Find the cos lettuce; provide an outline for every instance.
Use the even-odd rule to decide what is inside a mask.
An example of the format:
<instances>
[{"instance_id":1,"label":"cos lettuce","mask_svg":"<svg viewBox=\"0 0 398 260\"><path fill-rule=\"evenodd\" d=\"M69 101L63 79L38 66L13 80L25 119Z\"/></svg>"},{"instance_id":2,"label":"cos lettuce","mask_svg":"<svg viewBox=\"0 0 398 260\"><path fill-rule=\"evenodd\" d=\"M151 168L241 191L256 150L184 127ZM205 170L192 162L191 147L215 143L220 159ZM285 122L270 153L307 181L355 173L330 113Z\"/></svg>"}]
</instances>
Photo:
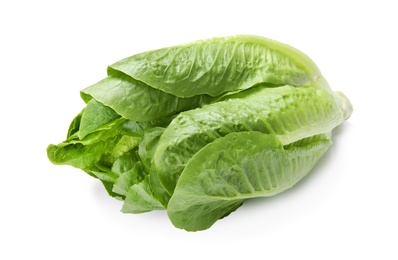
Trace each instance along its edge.
<instances>
[{"instance_id":1,"label":"cos lettuce","mask_svg":"<svg viewBox=\"0 0 398 260\"><path fill-rule=\"evenodd\" d=\"M166 210L171 221L176 227L191 231L207 229L219 219L237 209L246 199L275 195L293 186L309 172L331 145L333 129L349 118L352 112L352 107L348 99L340 92L333 92L318 68L310 58L295 48L266 38L246 35L202 40L187 44L145 52L124 59L108 67L108 77L81 91L81 96L87 105L71 122L65 141L57 145L49 145L47 152L48 158L55 164L71 165L100 180L110 195L124 201L122 211L126 213L138 213L162 209Z\"/></svg>"}]
</instances>

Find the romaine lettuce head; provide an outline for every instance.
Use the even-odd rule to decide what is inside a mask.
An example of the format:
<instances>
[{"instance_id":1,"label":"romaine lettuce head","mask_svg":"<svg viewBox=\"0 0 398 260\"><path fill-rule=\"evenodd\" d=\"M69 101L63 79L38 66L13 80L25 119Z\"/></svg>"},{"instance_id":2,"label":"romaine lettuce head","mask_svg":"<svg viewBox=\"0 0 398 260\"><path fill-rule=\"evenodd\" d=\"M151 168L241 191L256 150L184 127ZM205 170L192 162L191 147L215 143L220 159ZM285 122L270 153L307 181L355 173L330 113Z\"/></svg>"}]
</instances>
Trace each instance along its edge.
<instances>
[{"instance_id":1,"label":"romaine lettuce head","mask_svg":"<svg viewBox=\"0 0 398 260\"><path fill-rule=\"evenodd\" d=\"M272 196L290 188L307 175L332 144L332 133L335 128L349 118L353 112L351 103L343 93L332 91L316 64L306 55L291 46L258 36L240 35L202 40L137 54L117 62L108 67L108 76L83 90L80 94L86 105L70 124L65 141L47 147L47 154L50 161L58 165L68 165L81 169L91 176L100 180L110 196L124 201L122 211L126 213L140 213L155 210L166 210L171 221L176 227L191 231L204 230L235 210L248 198Z\"/></svg>"}]
</instances>

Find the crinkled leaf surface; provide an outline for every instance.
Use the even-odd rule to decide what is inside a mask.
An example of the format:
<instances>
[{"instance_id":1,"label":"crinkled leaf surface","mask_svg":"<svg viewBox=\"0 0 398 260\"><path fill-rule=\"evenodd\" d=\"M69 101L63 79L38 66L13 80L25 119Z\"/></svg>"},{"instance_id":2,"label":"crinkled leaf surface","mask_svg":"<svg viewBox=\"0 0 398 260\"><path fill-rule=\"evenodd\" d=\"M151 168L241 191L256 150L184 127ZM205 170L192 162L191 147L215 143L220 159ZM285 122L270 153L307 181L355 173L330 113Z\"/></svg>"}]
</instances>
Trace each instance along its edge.
<instances>
[{"instance_id":1,"label":"crinkled leaf surface","mask_svg":"<svg viewBox=\"0 0 398 260\"><path fill-rule=\"evenodd\" d=\"M300 51L290 46L262 37L242 35L238 36L208 39L187 44L141 53L122 60L110 66L109 71L110 76L117 71L125 73L135 79L143 82L154 88L179 97L192 97L197 95L206 94L213 96L217 96L226 92L230 91L247 89L258 83L264 82L281 85L310 85L316 82L324 88L329 89L328 85L321 75L320 71L312 60Z\"/></svg>"},{"instance_id":2,"label":"crinkled leaf surface","mask_svg":"<svg viewBox=\"0 0 398 260\"><path fill-rule=\"evenodd\" d=\"M190 98L180 98L151 87L142 82L138 81L131 77L122 73L114 73L101 81L81 91L82 98L87 101L93 98L104 105L110 107L121 116L132 121L146 122L172 115L178 112L198 107L211 102L214 98L207 95L201 95Z\"/></svg>"},{"instance_id":3,"label":"crinkled leaf surface","mask_svg":"<svg viewBox=\"0 0 398 260\"><path fill-rule=\"evenodd\" d=\"M86 145L80 143L64 145L49 145L47 149L47 153L49 160L53 163L57 165L64 165L62 164L70 165L77 168L83 169L87 169L99 162L104 153L111 152L115 143L115 138L110 138L103 141L96 142L92 144Z\"/></svg>"},{"instance_id":4,"label":"crinkled leaf surface","mask_svg":"<svg viewBox=\"0 0 398 260\"><path fill-rule=\"evenodd\" d=\"M168 192L172 194L179 177L186 164L192 156L207 144L232 132L256 131L273 134L285 145L306 137L330 131L344 121L343 114L333 96L324 90L312 87L303 87L297 88L290 86L274 88L262 88L251 89L246 93L239 93L237 98L232 98L228 100L211 104L201 108L181 113L171 122L162 135L154 159L154 166L161 182Z\"/></svg>"},{"instance_id":5,"label":"crinkled leaf surface","mask_svg":"<svg viewBox=\"0 0 398 260\"><path fill-rule=\"evenodd\" d=\"M330 135L320 135L303 139L284 148L277 136L254 131L250 132L232 133L218 139L206 146L194 155L185 168L179 180L174 193L169 202L167 211L172 223L177 227L192 231L207 229L217 220L232 211L246 199L257 197L263 197L275 195L291 187L307 174L330 146Z\"/></svg>"}]
</instances>

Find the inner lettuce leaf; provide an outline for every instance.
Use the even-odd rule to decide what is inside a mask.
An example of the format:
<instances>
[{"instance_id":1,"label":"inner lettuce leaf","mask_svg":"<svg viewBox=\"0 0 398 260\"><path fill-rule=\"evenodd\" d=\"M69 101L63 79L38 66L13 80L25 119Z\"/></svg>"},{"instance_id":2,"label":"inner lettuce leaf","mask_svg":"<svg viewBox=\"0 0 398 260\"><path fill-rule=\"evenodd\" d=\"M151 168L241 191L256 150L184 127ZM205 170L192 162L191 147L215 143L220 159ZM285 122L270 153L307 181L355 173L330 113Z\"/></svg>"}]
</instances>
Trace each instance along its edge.
<instances>
[{"instance_id":1,"label":"inner lettuce leaf","mask_svg":"<svg viewBox=\"0 0 398 260\"><path fill-rule=\"evenodd\" d=\"M131 186L127 194L122 210L125 213L140 213L160 209L165 209L170 198L170 194L166 191L158 178L156 171L152 169L154 155L158 146L159 140L165 129L164 127L153 127L146 130L144 137L139 146L139 156L149 174L142 182Z\"/></svg>"},{"instance_id":2,"label":"inner lettuce leaf","mask_svg":"<svg viewBox=\"0 0 398 260\"><path fill-rule=\"evenodd\" d=\"M133 185L128 191L122 209L122 213L142 213L154 210L164 210L165 208L159 200L157 196L153 193L153 189L150 184L148 177L146 179L138 184Z\"/></svg>"},{"instance_id":3,"label":"inner lettuce leaf","mask_svg":"<svg viewBox=\"0 0 398 260\"><path fill-rule=\"evenodd\" d=\"M146 130L143 138L139 145L138 153L141 160L145 166L148 170L152 167L154 155L157 149L159 140L165 129L164 127L151 127Z\"/></svg>"},{"instance_id":4,"label":"inner lettuce leaf","mask_svg":"<svg viewBox=\"0 0 398 260\"><path fill-rule=\"evenodd\" d=\"M95 131L102 126L115 120L121 117L111 108L106 106L94 99L93 99L88 102L80 120L79 132L78 135L79 139L83 139L87 135Z\"/></svg>"},{"instance_id":5,"label":"inner lettuce leaf","mask_svg":"<svg viewBox=\"0 0 398 260\"><path fill-rule=\"evenodd\" d=\"M112 191L116 193L121 195L126 196L128 191L130 187L136 184L141 183L144 178L146 177L146 173L144 168L142 162L138 161L133 165L133 167L126 171L121 174L117 180L115 180L114 185Z\"/></svg>"}]
</instances>

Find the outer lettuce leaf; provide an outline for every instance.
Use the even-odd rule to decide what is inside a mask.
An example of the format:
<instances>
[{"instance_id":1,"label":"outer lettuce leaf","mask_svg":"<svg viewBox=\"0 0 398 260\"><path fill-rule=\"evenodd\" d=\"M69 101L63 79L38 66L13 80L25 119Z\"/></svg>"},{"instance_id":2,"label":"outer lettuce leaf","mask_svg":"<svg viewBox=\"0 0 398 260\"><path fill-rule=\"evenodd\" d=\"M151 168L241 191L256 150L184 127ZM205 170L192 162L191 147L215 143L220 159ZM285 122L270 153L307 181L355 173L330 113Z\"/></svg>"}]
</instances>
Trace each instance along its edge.
<instances>
[{"instance_id":1,"label":"outer lettuce leaf","mask_svg":"<svg viewBox=\"0 0 398 260\"><path fill-rule=\"evenodd\" d=\"M154 88L179 97L192 97L198 95L207 94L213 96L217 96L229 91L241 90L250 88L254 85L265 82L280 85L317 85L329 90L328 84L313 61L307 56L295 48L263 37L241 35L232 37L216 38L198 41L192 43L160 49L141 53L122 60L110 66L107 74L112 75L118 70Z\"/></svg>"},{"instance_id":2,"label":"outer lettuce leaf","mask_svg":"<svg viewBox=\"0 0 398 260\"><path fill-rule=\"evenodd\" d=\"M166 129L160 139L158 147L154 157L154 166L160 180L168 192L172 194L182 171L192 156L207 144L232 132L256 131L273 134L285 145L310 136L330 131L344 120L343 114L333 95L326 91L312 87L303 87L297 88L290 86L274 88L264 88L260 87L250 89L244 93L238 93L236 99L231 96L229 100L211 104L201 108L180 113L170 124Z\"/></svg>"},{"instance_id":3,"label":"outer lettuce leaf","mask_svg":"<svg viewBox=\"0 0 398 260\"><path fill-rule=\"evenodd\" d=\"M211 102L214 98L207 95L201 95L190 98L181 98L153 88L129 76L119 72L116 72L97 83L81 91L82 98L87 102L93 98L104 105L110 107L121 116L132 121L142 122L146 122L173 115L178 112L195 108Z\"/></svg>"},{"instance_id":4,"label":"outer lettuce leaf","mask_svg":"<svg viewBox=\"0 0 398 260\"><path fill-rule=\"evenodd\" d=\"M330 135L319 135L303 139L297 142L284 147L280 141L275 135L265 134L254 131L250 132L232 133L218 139L206 146L193 156L185 168L179 180L174 193L169 202L167 211L171 221L177 227L192 231L207 229L217 220L234 210L246 199L257 197L265 197L277 194L291 187L304 177L312 168L325 152L331 144Z\"/></svg>"}]
</instances>

